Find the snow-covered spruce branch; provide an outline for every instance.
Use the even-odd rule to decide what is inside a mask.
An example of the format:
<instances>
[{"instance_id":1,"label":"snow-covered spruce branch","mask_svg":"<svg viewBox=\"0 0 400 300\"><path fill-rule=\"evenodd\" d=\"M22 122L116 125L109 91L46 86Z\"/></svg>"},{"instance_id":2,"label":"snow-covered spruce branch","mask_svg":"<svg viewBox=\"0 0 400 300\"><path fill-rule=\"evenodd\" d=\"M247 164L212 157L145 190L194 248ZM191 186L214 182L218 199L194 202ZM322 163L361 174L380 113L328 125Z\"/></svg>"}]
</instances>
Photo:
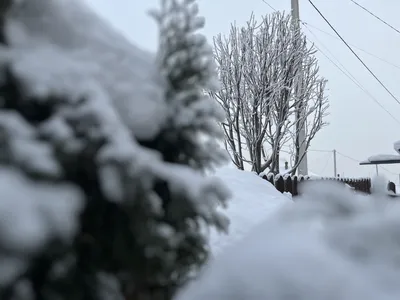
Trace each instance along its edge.
<instances>
[{"instance_id":1,"label":"snow-covered spruce branch","mask_svg":"<svg viewBox=\"0 0 400 300\"><path fill-rule=\"evenodd\" d=\"M201 26L193 1L165 1L159 12L162 45L157 65L155 58L134 46L98 16L82 1L29 0L14 1L4 20L2 10L0 18L7 26L0 27L0 35L7 38L0 40L0 93L2 97L0 108L0 188L2 195L0 207L0 300L59 299L159 299L154 296L162 292L162 299L171 299L175 290L193 276L206 260L209 252L207 228L211 227L225 232L228 222L217 207L226 203L229 193L217 179L204 177L198 170L209 166L222 152L215 152L204 139L196 138L201 134L213 141L219 134L217 104L203 93L214 73L212 50L196 32Z\"/></svg>"},{"instance_id":2,"label":"snow-covered spruce branch","mask_svg":"<svg viewBox=\"0 0 400 300\"><path fill-rule=\"evenodd\" d=\"M153 11L152 14L159 26L159 45L157 58L161 73L165 79L166 91L166 97L169 113L168 126L163 132L170 140L171 147L162 150L164 154L169 153L171 157L166 157L167 160L176 160L179 156L182 163L187 163L198 169L203 169L219 163L226 158L225 153L218 144L218 140L224 138L221 129L217 124L224 119L224 113L205 91L214 91L219 87L212 47L208 43L204 35L198 32L203 27L205 22L204 18L198 15L198 7L195 0L163 0L160 11ZM176 148L177 141L186 143Z\"/></svg>"},{"instance_id":3,"label":"snow-covered spruce branch","mask_svg":"<svg viewBox=\"0 0 400 300\"><path fill-rule=\"evenodd\" d=\"M12 3L12 0L3 0L1 1L0 2L0 44L6 43L5 42L5 34L4 29L5 21L5 17Z\"/></svg>"}]
</instances>

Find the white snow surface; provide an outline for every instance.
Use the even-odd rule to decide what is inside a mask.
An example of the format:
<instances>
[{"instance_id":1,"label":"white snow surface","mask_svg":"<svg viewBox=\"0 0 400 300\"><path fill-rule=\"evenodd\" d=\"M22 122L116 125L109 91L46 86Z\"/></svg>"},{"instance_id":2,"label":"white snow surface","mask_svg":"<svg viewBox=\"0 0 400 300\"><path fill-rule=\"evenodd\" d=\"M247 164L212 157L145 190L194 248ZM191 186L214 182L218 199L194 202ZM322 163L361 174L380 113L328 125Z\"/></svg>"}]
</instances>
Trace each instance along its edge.
<instances>
[{"instance_id":1,"label":"white snow surface","mask_svg":"<svg viewBox=\"0 0 400 300\"><path fill-rule=\"evenodd\" d=\"M374 155L367 158L366 162L382 162L390 160L400 160L400 155L384 154L377 154L379 155Z\"/></svg>"},{"instance_id":2,"label":"white snow surface","mask_svg":"<svg viewBox=\"0 0 400 300\"><path fill-rule=\"evenodd\" d=\"M228 300L235 299L258 300L284 300L288 299L305 300L337 299L344 300L362 299L367 300L394 300L400 298L400 207L398 202L389 201L379 193L369 197L359 196L341 184L327 181L321 182L309 181L304 187L303 196L297 199L293 205L285 206L238 242L227 248L210 262L198 279L192 282L177 295L176 300Z\"/></svg>"},{"instance_id":3,"label":"white snow surface","mask_svg":"<svg viewBox=\"0 0 400 300\"><path fill-rule=\"evenodd\" d=\"M92 90L100 90L111 100L124 122L135 134L140 139L150 138L157 134L166 120L166 105L164 101L162 78L156 67L155 58L133 45L114 29L104 20L91 11L85 1L79 0L31 0L27 1L16 1L8 16L6 24L8 40L13 50L9 53L4 49L0 49L0 63L4 63L4 58L14 61L13 69L24 81L24 89L32 95L50 95L67 94L82 97L82 90L89 94Z\"/></svg>"},{"instance_id":4,"label":"white snow surface","mask_svg":"<svg viewBox=\"0 0 400 300\"><path fill-rule=\"evenodd\" d=\"M222 252L225 248L235 243L241 239L255 227L266 220L284 205L292 202L289 196L281 194L272 184L251 172L239 170L233 167L223 167L216 171L215 176L221 180L231 191L232 196L228 203L228 207L222 211L230 220L229 230L227 235L215 231L211 231L210 238L210 244L213 255L217 255Z\"/></svg>"}]
</instances>

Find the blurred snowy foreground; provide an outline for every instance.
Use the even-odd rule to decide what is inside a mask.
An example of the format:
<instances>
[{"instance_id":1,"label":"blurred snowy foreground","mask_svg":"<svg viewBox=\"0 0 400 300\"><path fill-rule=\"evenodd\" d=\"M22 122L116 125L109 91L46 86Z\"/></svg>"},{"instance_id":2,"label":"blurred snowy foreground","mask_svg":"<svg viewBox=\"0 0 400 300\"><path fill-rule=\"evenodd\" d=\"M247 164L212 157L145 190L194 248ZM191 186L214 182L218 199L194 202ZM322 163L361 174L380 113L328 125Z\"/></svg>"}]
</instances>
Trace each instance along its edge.
<instances>
[{"instance_id":1,"label":"blurred snowy foreground","mask_svg":"<svg viewBox=\"0 0 400 300\"><path fill-rule=\"evenodd\" d=\"M178 296L176 300L229 300L234 299L257 300L285 300L289 299L304 300L316 300L327 299L342 300L369 299L373 300L400 299L400 206L381 196L378 189L373 196L358 195L344 186L334 182L307 182L303 189L303 196L292 203L288 203L286 196L277 194L268 183L262 182L251 173L240 175L237 170L229 180L234 196L228 215L232 218L231 238L238 234L243 236L219 251L197 280L188 285ZM261 183L267 186L262 190ZM212 240L215 248L218 243ZM226 178L226 172L220 178Z\"/></svg>"},{"instance_id":2,"label":"blurred snowy foreground","mask_svg":"<svg viewBox=\"0 0 400 300\"><path fill-rule=\"evenodd\" d=\"M139 142L158 142L162 131L172 128L178 132L185 126L188 141L195 147L198 127L205 128L209 132L218 126L210 112L217 105L208 98L201 97L191 106L181 104L187 98L176 92L176 106L165 100L167 85L154 58L133 45L87 7L84 0L30 0L26 1L13 1L1 26L7 41L6 45L1 42L3 32L0 32L0 82L4 87L1 95L2 107L0 114L1 149L0 188L2 195L0 203L0 291L26 274L31 277L31 260L49 256L51 262L58 257L46 248L55 244L75 256L77 251L70 246L78 244L75 237L80 234L82 217L93 201L127 214L125 204L144 209L131 214L144 218L148 226L130 226L126 239L134 242L123 242L121 247L108 247L112 239L102 238L105 244L90 243L102 249L118 248L120 254L125 248L135 249L147 246L147 257L166 264L176 265L177 256L165 254L166 260L159 259L159 244L169 245L171 253L187 246L187 237L201 238L195 225L181 226L179 231L165 223L164 198L153 189L158 182L165 183L182 211L176 214L173 224L190 223L192 216L198 216L223 229L226 219L214 212L214 207L225 199L228 193L216 180L206 178L188 166L166 162L159 150L142 146ZM200 147L193 151L207 161L214 154L209 143L206 152ZM108 264L96 259L90 269L91 276ZM107 257L113 264L113 270L131 267ZM204 95L196 85L190 99L197 99L197 94ZM187 120L195 122L193 133L188 128ZM94 236L101 225L89 226ZM111 226L111 237L119 228ZM44 260L46 273L51 264ZM90 220L98 219L90 213ZM194 246L202 250L200 242ZM0 3L0 15L4 7ZM73 284L68 277L68 286ZM62 276L71 271L64 270Z\"/></svg>"}]
</instances>

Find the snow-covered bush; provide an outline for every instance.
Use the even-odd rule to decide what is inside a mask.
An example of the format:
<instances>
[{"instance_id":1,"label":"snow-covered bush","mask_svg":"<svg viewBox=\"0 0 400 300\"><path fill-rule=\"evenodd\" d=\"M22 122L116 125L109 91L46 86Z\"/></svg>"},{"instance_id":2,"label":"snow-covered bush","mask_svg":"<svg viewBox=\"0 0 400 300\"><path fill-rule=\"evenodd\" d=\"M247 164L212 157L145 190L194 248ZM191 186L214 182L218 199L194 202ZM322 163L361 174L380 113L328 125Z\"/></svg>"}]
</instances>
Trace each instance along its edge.
<instances>
[{"instance_id":1,"label":"snow-covered bush","mask_svg":"<svg viewBox=\"0 0 400 300\"><path fill-rule=\"evenodd\" d=\"M354 193L339 182L323 181L308 181L303 186L302 196L293 204L283 207L281 211L254 230L243 239L220 254L206 267L200 277L181 292L175 300L228 300L235 299L258 300L284 300L288 299L305 300L337 299L344 300L352 300L356 299L371 300L381 299L390 300L400 299L400 203L383 196L387 191L382 191L370 196Z\"/></svg>"},{"instance_id":2,"label":"snow-covered bush","mask_svg":"<svg viewBox=\"0 0 400 300\"><path fill-rule=\"evenodd\" d=\"M193 1L166 0L156 15L160 25L161 42L157 60L128 42L103 20L97 16L80 0L10 1L11 6L0 5L0 189L0 299L16 299L69 299L77 300L134 298L159 292L164 298L173 295L174 288L184 283L191 272L201 266L207 258L208 248L205 226L213 226L220 230L226 230L227 220L215 209L228 198L228 192L217 180L203 177L201 171L219 161L223 155L214 142L220 135L216 124L220 115L213 101L204 96L204 89L211 87L209 80L213 78L212 55L204 39L195 32L202 26Z\"/></svg>"}]
</instances>

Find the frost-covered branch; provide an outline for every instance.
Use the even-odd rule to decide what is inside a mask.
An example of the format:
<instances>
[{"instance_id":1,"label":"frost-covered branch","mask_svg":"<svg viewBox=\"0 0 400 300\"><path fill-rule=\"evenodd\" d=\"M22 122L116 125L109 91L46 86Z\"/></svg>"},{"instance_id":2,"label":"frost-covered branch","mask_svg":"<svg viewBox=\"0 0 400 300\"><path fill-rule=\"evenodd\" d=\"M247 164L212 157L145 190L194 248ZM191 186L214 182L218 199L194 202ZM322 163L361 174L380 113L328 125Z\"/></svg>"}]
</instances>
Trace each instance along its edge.
<instances>
[{"instance_id":1,"label":"frost-covered branch","mask_svg":"<svg viewBox=\"0 0 400 300\"><path fill-rule=\"evenodd\" d=\"M214 54L218 69L221 86L220 90L211 94L225 112L225 120L222 124L225 135L225 144L233 162L238 168L243 169L245 164L249 161L253 171L261 172L268 168L277 173L279 169L279 153L282 146L291 141L290 131L297 127L296 114L308 99L310 92L313 88L313 83L318 76L318 71L313 68L316 63L314 56L314 49L307 45L305 36L299 31L293 30L290 17L280 12L265 16L258 24L253 15L244 27L231 26L230 34L226 37L218 36L214 39ZM301 97L297 91L300 81L304 84ZM268 157L265 149L267 145L270 151Z\"/></svg>"},{"instance_id":2,"label":"frost-covered branch","mask_svg":"<svg viewBox=\"0 0 400 300\"><path fill-rule=\"evenodd\" d=\"M296 97L300 105L296 113L296 126L291 128L289 132L291 137L293 150L292 173L294 174L305 154L309 148L312 141L318 132L327 125L326 118L328 114L329 103L325 92L327 81L325 78L319 76L319 70L316 58L308 58L303 64L303 76L300 81L297 82ZM300 131L303 127L305 132L305 137L304 141L300 141ZM303 147L305 151L302 155L300 150Z\"/></svg>"}]
</instances>

